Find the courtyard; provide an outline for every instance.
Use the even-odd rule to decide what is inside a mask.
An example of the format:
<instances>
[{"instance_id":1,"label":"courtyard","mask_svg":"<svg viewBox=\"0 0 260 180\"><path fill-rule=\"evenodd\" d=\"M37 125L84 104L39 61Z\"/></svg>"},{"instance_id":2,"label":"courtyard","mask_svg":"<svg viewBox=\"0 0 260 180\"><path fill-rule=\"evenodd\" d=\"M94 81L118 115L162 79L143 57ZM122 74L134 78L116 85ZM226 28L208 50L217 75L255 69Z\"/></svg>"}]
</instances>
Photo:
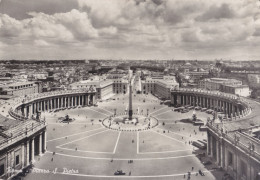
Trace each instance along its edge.
<instances>
[{"instance_id":1,"label":"courtyard","mask_svg":"<svg viewBox=\"0 0 260 180\"><path fill-rule=\"evenodd\" d=\"M133 94L133 113L144 116L149 116L154 118L158 121L158 125L153 128L145 130L123 131L110 129L102 125L102 121L106 118L116 115L121 116L125 114L128 107L128 95L119 94L108 100L98 102L98 106L71 109L55 112L45 113L40 116L45 118L48 124L47 131L47 152L42 156L37 157L33 170L24 178L29 180L60 179L154 179L187 179L189 171L191 174L191 179L221 179L223 172L219 170L214 164L206 165L202 162L207 162L209 158L198 156L206 152L206 150L201 150L194 147L191 142L197 140L207 139L206 131L199 131L199 127L182 120L192 117L193 109L186 113L175 112L173 107L163 104L154 95ZM210 115L204 112L196 111L197 117L205 122ZM63 123L59 122L59 118L67 115L74 120L69 123ZM113 175L118 170L122 170L126 175ZM198 174L199 169L206 175L204 176Z\"/></svg>"}]
</instances>

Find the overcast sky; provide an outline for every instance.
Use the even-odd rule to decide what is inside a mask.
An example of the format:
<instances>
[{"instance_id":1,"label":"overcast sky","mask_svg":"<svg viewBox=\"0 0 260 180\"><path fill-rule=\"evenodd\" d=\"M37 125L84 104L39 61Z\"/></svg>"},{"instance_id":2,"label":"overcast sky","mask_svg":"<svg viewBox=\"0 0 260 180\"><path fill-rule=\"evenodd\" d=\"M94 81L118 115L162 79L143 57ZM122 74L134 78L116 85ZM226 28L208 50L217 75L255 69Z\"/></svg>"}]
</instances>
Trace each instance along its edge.
<instances>
[{"instance_id":1,"label":"overcast sky","mask_svg":"<svg viewBox=\"0 0 260 180\"><path fill-rule=\"evenodd\" d=\"M89 59L93 58L104 59L210 59L256 60L260 60L260 6L258 0L0 0L0 59Z\"/></svg>"}]
</instances>

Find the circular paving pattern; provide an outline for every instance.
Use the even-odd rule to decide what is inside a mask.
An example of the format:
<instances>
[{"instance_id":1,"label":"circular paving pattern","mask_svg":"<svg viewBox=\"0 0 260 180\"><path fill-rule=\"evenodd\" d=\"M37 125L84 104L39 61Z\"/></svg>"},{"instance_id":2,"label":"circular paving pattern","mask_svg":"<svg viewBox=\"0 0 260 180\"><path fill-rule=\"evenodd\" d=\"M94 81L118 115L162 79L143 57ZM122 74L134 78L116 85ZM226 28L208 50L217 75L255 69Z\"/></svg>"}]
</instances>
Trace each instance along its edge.
<instances>
[{"instance_id":1,"label":"circular paving pattern","mask_svg":"<svg viewBox=\"0 0 260 180\"><path fill-rule=\"evenodd\" d=\"M102 125L107 128L112 130L127 131L138 131L149 130L157 126L158 124L158 120L153 117L140 115L134 115L132 120L128 120L127 116L125 115L120 115L116 116L111 116L106 118L102 121Z\"/></svg>"}]
</instances>

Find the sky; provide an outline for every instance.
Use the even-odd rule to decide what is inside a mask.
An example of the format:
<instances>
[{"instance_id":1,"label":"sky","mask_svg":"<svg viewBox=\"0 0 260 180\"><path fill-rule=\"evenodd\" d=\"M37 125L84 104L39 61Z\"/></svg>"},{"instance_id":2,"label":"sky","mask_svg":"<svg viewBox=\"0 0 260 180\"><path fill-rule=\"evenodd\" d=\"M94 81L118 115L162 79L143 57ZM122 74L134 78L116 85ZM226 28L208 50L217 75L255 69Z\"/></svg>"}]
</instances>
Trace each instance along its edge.
<instances>
[{"instance_id":1,"label":"sky","mask_svg":"<svg viewBox=\"0 0 260 180\"><path fill-rule=\"evenodd\" d=\"M0 59L37 59L41 60L48 59L162 59L176 60L181 59L213 60L217 59L230 60L260 60L260 0L0 0Z\"/></svg>"}]
</instances>

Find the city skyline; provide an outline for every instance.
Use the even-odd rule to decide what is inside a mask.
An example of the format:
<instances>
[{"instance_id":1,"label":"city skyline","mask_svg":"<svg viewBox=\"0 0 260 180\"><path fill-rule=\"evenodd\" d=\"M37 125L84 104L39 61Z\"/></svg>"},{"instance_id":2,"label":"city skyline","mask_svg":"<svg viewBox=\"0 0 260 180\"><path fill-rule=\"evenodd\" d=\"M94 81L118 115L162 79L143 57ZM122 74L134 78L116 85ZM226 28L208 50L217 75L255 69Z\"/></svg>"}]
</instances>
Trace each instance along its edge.
<instances>
[{"instance_id":1,"label":"city skyline","mask_svg":"<svg viewBox=\"0 0 260 180\"><path fill-rule=\"evenodd\" d=\"M58 0L52 1L26 0L21 3L17 0L0 0L0 59L19 59L23 60L32 59L44 60L65 59L130 59L145 60L149 59L184 60L194 59L201 60L213 60L217 59L232 60L260 60L259 46L260 42L260 16L259 1L255 0L226 1L222 0L203 1L199 0L188 1L172 0L153 0L149 1L141 0L97 0Z\"/></svg>"}]
</instances>

